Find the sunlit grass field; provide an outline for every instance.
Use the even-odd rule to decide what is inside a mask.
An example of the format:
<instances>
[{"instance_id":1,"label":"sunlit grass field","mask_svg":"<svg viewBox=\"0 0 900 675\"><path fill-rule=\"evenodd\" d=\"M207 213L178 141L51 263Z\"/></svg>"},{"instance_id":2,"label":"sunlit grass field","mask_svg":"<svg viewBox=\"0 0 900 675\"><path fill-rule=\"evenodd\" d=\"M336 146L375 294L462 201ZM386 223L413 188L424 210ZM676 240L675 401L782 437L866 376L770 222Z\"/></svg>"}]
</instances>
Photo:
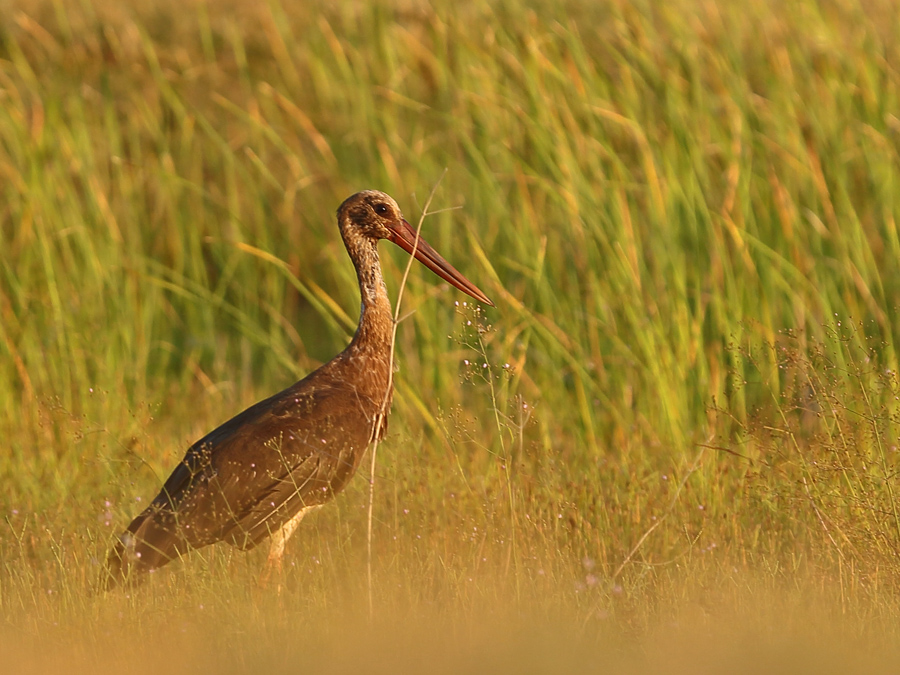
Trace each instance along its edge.
<instances>
[{"instance_id":1,"label":"sunlit grass field","mask_svg":"<svg viewBox=\"0 0 900 675\"><path fill-rule=\"evenodd\" d=\"M900 651L900 377L896 346L900 335L900 6L891 1L718 3L714 1L366 2L7 0L0 7L0 660L26 673L72 668L89 672L504 672L759 672L763 664L812 672L889 672ZM392 193L414 224L436 189L422 235L497 303L483 309L418 266L405 287L397 344L394 407L376 467L371 589L367 582L367 475L303 525L288 546L286 570L275 587L257 582L266 554L212 546L160 571L138 590L97 593L102 561L113 539L154 495L189 444L245 407L289 385L345 347L359 317L356 278L337 231L334 212L345 196L368 187ZM388 289L396 296L406 257L382 243Z\"/></svg>"}]
</instances>

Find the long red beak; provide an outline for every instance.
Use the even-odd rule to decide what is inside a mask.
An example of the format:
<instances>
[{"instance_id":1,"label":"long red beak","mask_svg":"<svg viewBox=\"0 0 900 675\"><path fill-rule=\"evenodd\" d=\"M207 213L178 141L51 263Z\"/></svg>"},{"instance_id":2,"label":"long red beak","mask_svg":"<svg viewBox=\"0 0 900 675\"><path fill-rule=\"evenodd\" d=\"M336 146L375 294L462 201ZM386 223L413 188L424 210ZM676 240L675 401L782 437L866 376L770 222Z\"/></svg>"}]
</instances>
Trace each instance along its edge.
<instances>
[{"instance_id":1,"label":"long red beak","mask_svg":"<svg viewBox=\"0 0 900 675\"><path fill-rule=\"evenodd\" d=\"M391 234L390 240L412 255L415 249L414 257L440 277L455 287L487 305L494 306L493 302L479 289L459 272L420 236L416 244L416 232L407 221L402 219L396 226L389 226Z\"/></svg>"}]
</instances>

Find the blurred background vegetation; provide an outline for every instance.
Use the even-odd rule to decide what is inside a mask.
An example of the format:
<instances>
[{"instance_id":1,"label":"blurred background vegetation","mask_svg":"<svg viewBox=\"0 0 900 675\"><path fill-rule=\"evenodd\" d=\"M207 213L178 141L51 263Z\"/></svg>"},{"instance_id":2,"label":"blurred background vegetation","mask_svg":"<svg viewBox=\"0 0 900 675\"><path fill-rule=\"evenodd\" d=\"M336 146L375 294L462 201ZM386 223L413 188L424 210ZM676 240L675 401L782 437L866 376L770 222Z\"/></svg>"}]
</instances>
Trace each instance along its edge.
<instances>
[{"instance_id":1,"label":"blurred background vegetation","mask_svg":"<svg viewBox=\"0 0 900 675\"><path fill-rule=\"evenodd\" d=\"M481 606L531 607L542 616L564 615L585 631L613 617L617 631L646 631L672 607L720 589L732 607L741 598L809 588L858 622L853 630L896 636L900 538L897 489L900 214L900 25L895 2L542 1L329 2L1 0L0 9L0 506L0 612L8 624L39 632L54 623L83 626L85 618L142 623L143 612L205 597L255 608L244 590L261 560L215 548L197 555L138 597L98 599L88 592L110 540L141 508L192 441L254 401L283 388L341 350L354 331L359 306L355 275L337 234L334 211L347 195L368 187L391 192L414 223L431 188L441 181L422 235L497 302L481 311L426 271L414 268L397 345L398 375L390 435L380 452L376 500L376 595L384 607L451 606L467 616ZM339 598L351 605L364 586L366 484L361 479L294 538L286 593L317 613ZM405 257L382 245L389 287L395 294Z\"/></svg>"}]
</instances>

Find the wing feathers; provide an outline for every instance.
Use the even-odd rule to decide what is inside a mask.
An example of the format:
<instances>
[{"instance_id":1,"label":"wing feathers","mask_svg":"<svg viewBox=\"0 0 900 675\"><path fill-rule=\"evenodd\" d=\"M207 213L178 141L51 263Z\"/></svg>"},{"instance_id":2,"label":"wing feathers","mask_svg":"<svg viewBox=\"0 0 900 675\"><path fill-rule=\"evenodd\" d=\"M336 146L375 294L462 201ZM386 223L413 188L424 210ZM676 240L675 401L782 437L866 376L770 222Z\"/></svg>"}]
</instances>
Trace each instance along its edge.
<instances>
[{"instance_id":1,"label":"wing feathers","mask_svg":"<svg viewBox=\"0 0 900 675\"><path fill-rule=\"evenodd\" d=\"M147 571L160 567L188 550L224 540L244 550L254 547L306 507L323 504L341 490L354 473L371 436L377 403L338 383L301 387L304 381L242 412L191 446L149 507L134 520L108 557L111 577L117 581L135 571Z\"/></svg>"}]
</instances>

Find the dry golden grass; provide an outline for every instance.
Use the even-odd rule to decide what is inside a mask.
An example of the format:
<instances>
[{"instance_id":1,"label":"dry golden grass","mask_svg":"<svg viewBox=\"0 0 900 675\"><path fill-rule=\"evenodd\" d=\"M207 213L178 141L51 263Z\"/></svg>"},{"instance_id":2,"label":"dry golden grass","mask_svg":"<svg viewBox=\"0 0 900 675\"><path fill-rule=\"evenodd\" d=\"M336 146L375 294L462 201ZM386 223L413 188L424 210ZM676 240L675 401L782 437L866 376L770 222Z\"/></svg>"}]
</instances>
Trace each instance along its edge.
<instances>
[{"instance_id":1,"label":"dry golden grass","mask_svg":"<svg viewBox=\"0 0 900 675\"><path fill-rule=\"evenodd\" d=\"M713 672L877 672L890 670L898 646L898 381L896 312L900 301L898 216L900 64L895 2L840 3L586 2L363 3L3 2L0 29L0 505L0 659L18 671L325 670ZM425 219L423 235L498 302L497 310L479 311L415 268L403 304L415 311L398 330L396 397L389 435L379 454L373 534L373 618L366 612L366 483L360 479L295 535L281 596L257 586L261 557L213 547L161 572L138 592L97 595L92 590L111 539L154 493L190 442L257 399L283 387L341 349L356 325L356 281L333 224L335 206L356 189L379 187L395 195L411 221L446 166L434 208L462 206ZM386 253L386 274L395 291L405 260Z\"/></svg>"}]
</instances>

